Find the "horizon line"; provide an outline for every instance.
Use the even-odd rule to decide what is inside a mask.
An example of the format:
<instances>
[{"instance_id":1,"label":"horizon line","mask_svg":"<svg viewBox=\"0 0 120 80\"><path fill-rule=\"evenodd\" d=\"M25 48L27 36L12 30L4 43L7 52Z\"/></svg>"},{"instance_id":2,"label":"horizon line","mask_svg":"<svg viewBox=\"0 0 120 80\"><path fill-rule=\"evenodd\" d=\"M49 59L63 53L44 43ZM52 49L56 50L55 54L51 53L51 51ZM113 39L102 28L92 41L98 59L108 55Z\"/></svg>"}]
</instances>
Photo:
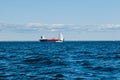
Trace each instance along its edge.
<instances>
[{"instance_id":1,"label":"horizon line","mask_svg":"<svg viewBox=\"0 0 120 80\"><path fill-rule=\"evenodd\" d=\"M38 40L5 40L3 41L4 40L0 41L1 42L41 42ZM120 41L120 40L66 40L63 42L66 42L69 41L67 42L72 41Z\"/></svg>"}]
</instances>

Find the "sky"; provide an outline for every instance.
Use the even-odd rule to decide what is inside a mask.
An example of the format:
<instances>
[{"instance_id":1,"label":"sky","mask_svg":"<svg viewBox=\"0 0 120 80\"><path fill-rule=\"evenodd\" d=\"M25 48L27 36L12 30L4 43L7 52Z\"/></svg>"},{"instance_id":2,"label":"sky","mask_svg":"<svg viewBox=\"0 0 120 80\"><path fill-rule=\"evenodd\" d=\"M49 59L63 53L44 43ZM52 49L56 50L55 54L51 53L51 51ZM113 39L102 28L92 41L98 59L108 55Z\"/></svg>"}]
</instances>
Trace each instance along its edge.
<instances>
[{"instance_id":1,"label":"sky","mask_svg":"<svg viewBox=\"0 0 120 80\"><path fill-rule=\"evenodd\" d=\"M119 37L120 31L120 4L119 6L120 0L0 0L0 41L37 41L39 40L41 35L43 35L47 38L58 37L59 32L63 33L65 40L120 40L120 35Z\"/></svg>"}]
</instances>

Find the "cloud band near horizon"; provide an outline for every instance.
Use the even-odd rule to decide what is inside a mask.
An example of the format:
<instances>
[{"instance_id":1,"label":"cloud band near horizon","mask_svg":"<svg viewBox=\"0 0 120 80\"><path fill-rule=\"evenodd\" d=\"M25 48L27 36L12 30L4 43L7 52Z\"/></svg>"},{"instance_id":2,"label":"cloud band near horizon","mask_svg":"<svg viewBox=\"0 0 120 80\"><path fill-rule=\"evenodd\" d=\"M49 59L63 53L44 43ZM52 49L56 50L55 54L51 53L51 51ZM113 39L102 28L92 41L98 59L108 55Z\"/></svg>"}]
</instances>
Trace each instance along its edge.
<instances>
[{"instance_id":1,"label":"cloud band near horizon","mask_svg":"<svg viewBox=\"0 0 120 80\"><path fill-rule=\"evenodd\" d=\"M120 30L120 24L106 24L92 25L83 25L69 24L48 24L34 23L20 24L16 24L4 23L0 23L0 32L3 31L13 31L17 32L22 31L26 32L37 31L38 32L42 30L47 31L74 31L72 30L77 31L75 30L84 32L93 31L113 31Z\"/></svg>"}]
</instances>

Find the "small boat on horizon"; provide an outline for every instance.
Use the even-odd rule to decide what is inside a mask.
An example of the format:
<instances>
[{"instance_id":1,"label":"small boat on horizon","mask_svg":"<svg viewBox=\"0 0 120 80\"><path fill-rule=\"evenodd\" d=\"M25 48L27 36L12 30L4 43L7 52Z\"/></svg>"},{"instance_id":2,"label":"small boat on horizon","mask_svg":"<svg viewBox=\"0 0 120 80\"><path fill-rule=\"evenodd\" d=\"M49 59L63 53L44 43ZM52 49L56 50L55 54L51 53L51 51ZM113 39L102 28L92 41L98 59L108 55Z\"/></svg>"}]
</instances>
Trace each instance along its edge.
<instances>
[{"instance_id":1,"label":"small boat on horizon","mask_svg":"<svg viewBox=\"0 0 120 80\"><path fill-rule=\"evenodd\" d=\"M40 42L63 42L64 40L62 33L60 33L58 38L48 38L48 39L43 36L41 36Z\"/></svg>"}]
</instances>

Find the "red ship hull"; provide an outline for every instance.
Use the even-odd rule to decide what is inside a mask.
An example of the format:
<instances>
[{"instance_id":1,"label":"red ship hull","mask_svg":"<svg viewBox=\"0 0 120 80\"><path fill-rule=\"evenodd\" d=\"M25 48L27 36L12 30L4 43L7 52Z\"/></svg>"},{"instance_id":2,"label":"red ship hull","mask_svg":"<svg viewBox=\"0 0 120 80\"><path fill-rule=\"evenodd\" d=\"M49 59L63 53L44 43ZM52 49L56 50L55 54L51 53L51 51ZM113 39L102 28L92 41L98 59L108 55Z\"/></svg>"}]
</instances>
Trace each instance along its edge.
<instances>
[{"instance_id":1,"label":"red ship hull","mask_svg":"<svg viewBox=\"0 0 120 80\"><path fill-rule=\"evenodd\" d=\"M56 39L40 39L41 42L58 42L62 40Z\"/></svg>"}]
</instances>

